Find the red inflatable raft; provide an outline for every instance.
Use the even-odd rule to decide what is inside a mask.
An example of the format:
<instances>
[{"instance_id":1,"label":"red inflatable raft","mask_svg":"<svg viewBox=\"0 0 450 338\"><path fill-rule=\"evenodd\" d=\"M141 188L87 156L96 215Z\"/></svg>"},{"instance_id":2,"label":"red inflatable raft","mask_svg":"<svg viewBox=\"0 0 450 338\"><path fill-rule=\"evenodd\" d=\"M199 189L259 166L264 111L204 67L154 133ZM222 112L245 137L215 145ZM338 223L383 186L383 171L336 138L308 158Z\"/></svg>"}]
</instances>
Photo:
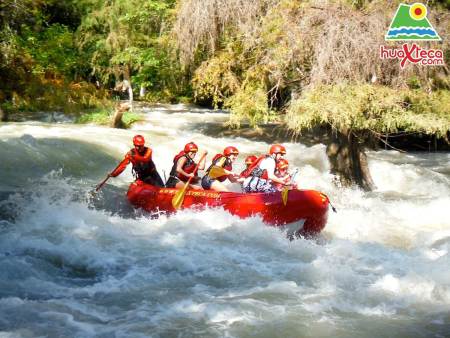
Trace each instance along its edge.
<instances>
[{"instance_id":1,"label":"red inflatable raft","mask_svg":"<svg viewBox=\"0 0 450 338\"><path fill-rule=\"evenodd\" d=\"M289 190L287 205L283 204L280 192L270 193L247 193L221 192L197 190L188 190L186 194L181 208L203 209L207 207L221 207L232 214L243 218L260 215L265 223L272 225L279 226L294 224L293 232L303 235L314 235L323 230L327 221L329 201L327 196L317 191L311 190ZM172 213L176 211L172 205L172 199L177 189L155 187L137 180L130 185L127 196L131 204L150 212L158 212L162 211Z\"/></svg>"}]
</instances>

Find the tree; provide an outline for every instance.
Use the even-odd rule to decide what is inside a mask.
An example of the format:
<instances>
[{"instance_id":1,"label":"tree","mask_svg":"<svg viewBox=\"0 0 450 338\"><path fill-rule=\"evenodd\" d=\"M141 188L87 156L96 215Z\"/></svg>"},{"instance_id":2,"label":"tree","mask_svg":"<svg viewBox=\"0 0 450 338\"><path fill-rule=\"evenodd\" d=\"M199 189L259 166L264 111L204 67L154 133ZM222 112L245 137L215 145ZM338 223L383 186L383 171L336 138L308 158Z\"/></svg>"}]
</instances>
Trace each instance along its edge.
<instances>
[{"instance_id":1,"label":"tree","mask_svg":"<svg viewBox=\"0 0 450 338\"><path fill-rule=\"evenodd\" d=\"M445 137L450 128L450 92L446 90L441 90L428 94L421 90L393 89L386 86L365 84L342 84L336 85L323 85L306 92L296 100L291 101L286 118L288 126L293 130L299 132L304 128L309 128L315 125L329 125L332 129L332 140L327 147L327 153L330 159L332 171L341 174L341 179L345 184L356 183L366 190L370 190L374 187L368 167L364 147L373 138L380 139L382 135L400 131L405 132L420 132Z\"/></svg>"},{"instance_id":2,"label":"tree","mask_svg":"<svg viewBox=\"0 0 450 338\"><path fill-rule=\"evenodd\" d=\"M29 25L33 25L35 20L40 21L39 17L33 16L33 12L38 11L38 1L32 0L5 0L0 3L0 77L3 81L0 81L0 101L11 98L13 91L18 89L17 78L17 73L26 73L27 56L24 56L18 40L18 34L20 34L23 27L27 28Z\"/></svg>"},{"instance_id":3,"label":"tree","mask_svg":"<svg viewBox=\"0 0 450 338\"><path fill-rule=\"evenodd\" d=\"M321 125L329 126L331 141L326 150L334 173L340 174L344 183L356 183L369 191L373 186L363 146L380 138L381 133L404 131L423 132L445 137L449 128L450 113L439 101L448 102L450 83L448 67L423 67L410 65L402 70L395 61L378 58L379 45L385 43L384 36L397 4L382 1L348 0L324 2L319 6L313 1L266 0L260 1L234 0L226 1L208 0L200 4L193 0L183 0L180 5L174 29L180 52L180 60L194 69L193 85L196 95L204 102L220 103L231 108L231 120L237 126L242 119L255 124L272 119L274 109L279 113L277 119L297 134L303 129ZM443 37L448 34L450 27L449 11L438 6L432 10L435 27ZM444 50L447 65L450 60L450 44L447 38L440 44L430 43L430 47L437 47Z\"/></svg>"},{"instance_id":4,"label":"tree","mask_svg":"<svg viewBox=\"0 0 450 338\"><path fill-rule=\"evenodd\" d=\"M84 17L78 32L79 47L90 55L90 64L92 68L92 74L99 78L103 84L109 84L112 78L116 83L121 82L128 90L131 104L133 99L133 76L138 73L148 73L150 68L157 67L159 63L158 58L159 35L164 21L168 16L168 11L175 1L167 0L120 0L102 1L98 0L94 4L92 10ZM145 81L141 75L135 78L143 85Z\"/></svg>"}]
</instances>

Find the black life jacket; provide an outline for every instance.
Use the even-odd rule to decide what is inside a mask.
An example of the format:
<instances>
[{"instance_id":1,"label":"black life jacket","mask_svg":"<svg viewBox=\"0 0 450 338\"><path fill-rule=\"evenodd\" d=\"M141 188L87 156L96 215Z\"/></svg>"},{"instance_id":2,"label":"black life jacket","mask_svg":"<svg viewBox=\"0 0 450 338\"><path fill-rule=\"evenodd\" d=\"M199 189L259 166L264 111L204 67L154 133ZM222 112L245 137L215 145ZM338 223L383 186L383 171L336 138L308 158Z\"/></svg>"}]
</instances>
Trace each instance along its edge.
<instances>
[{"instance_id":1,"label":"black life jacket","mask_svg":"<svg viewBox=\"0 0 450 338\"><path fill-rule=\"evenodd\" d=\"M186 161L182 168L186 173L194 173L194 171L196 167L196 163L183 151L180 152L180 153L175 156L173 160L173 164L172 168L170 172L170 176L179 178L182 181L187 182L190 178L176 171L178 162L182 157L186 157ZM196 175L197 177L197 172Z\"/></svg>"},{"instance_id":2,"label":"black life jacket","mask_svg":"<svg viewBox=\"0 0 450 338\"><path fill-rule=\"evenodd\" d=\"M130 162L132 163L134 173L139 179L143 179L153 174L156 170L155 164L152 160L152 151L149 147L144 147L144 154L142 155L137 152L136 149L131 149L129 153L130 158Z\"/></svg>"}]
</instances>

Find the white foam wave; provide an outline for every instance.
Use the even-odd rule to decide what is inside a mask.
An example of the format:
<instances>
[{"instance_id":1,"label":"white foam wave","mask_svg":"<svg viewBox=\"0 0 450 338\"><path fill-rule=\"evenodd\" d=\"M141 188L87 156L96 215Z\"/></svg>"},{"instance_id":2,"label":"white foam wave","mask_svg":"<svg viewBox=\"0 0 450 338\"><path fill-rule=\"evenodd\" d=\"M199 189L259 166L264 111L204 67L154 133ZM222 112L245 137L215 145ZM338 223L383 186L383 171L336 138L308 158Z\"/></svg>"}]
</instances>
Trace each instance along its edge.
<instances>
[{"instance_id":1,"label":"white foam wave","mask_svg":"<svg viewBox=\"0 0 450 338\"><path fill-rule=\"evenodd\" d=\"M331 214L323 239L288 241L284 232L264 225L259 217L242 220L218 208L200 212L184 210L171 217L150 218L147 214L113 208L123 201L130 173L116 179L96 198L107 200L108 208L96 207L85 195L98 179L101 172L87 173L83 179L60 170L48 175L31 176L27 185L8 197L6 205L14 206L16 212L0 227L0 324L4 334L30 336L172 336L179 334L214 337L279 336L344 336L358 332L358 336L371 336L374 332L388 336L397 329L407 336L431 336L448 332L450 303L449 274L450 227L448 213L450 185L445 164L448 155L406 155L390 152L369 153L369 164L378 189L368 194L357 188L335 188L323 145L309 147L299 144L287 143L290 166L300 168L298 179L301 187L319 189L328 194L339 211ZM12 124L0 126L0 138L8 146L38 152L44 164L52 155L44 140L51 139L55 147L67 139L87 142L100 149L117 160L128 150L131 136L139 130L119 131L89 126L79 128L63 125ZM168 168L175 152L188 140L195 139L212 154L231 142L238 145L242 155L265 152L269 145L237 138L211 138L186 130L172 136L162 124L155 133L148 129L145 134L155 146L155 160L159 166ZM154 115L154 125L166 117L170 128L170 114L162 112ZM90 158L87 148L79 147L80 156ZM64 166L76 166L67 159ZM20 329L15 323L21 318Z\"/></svg>"},{"instance_id":2,"label":"white foam wave","mask_svg":"<svg viewBox=\"0 0 450 338\"><path fill-rule=\"evenodd\" d=\"M428 29L433 30L433 28L431 27L419 27L415 26L417 27L411 26L402 26L398 27L393 27L389 29L391 31L395 31L405 29Z\"/></svg>"}]
</instances>

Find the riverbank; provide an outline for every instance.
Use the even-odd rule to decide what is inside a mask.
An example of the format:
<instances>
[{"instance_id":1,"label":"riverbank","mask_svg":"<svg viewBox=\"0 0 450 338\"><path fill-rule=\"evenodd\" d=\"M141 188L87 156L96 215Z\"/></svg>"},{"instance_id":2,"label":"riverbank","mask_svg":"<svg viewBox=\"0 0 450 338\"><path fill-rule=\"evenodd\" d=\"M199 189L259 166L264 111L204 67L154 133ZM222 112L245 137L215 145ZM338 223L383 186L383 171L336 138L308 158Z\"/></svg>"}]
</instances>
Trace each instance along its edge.
<instances>
[{"instance_id":1,"label":"riverbank","mask_svg":"<svg viewBox=\"0 0 450 338\"><path fill-rule=\"evenodd\" d=\"M316 126L310 129L306 129L299 133L294 132L285 123L275 123L261 124L254 128L249 123L241 122L239 128L229 126L229 121L221 122L204 122L194 123L194 128L208 136L229 137L240 137L250 140L271 143L298 142L310 146L321 143L329 145L331 130L326 126ZM374 140L366 145L370 150L379 150L422 151L427 152L450 151L450 144L447 140L450 139L450 132L447 133L447 139L418 132L401 132L386 134L374 134ZM109 108L101 108L86 110L81 110L77 113L67 114L55 111L46 112L42 111L32 112L18 111L10 115L10 122L23 122L30 120L49 122L70 122L82 124L92 124L107 126L111 124L114 113L114 102L128 102L125 100L120 101L110 101ZM222 110L216 110L211 107L203 107L188 103L180 103L176 104L141 101L134 101L134 112L124 112L122 120L127 129L135 123L144 120L143 109L166 109L176 113L198 111L221 112L230 114Z\"/></svg>"},{"instance_id":2,"label":"riverbank","mask_svg":"<svg viewBox=\"0 0 450 338\"><path fill-rule=\"evenodd\" d=\"M299 134L295 133L285 123L264 124L260 125L256 128L244 123L242 123L238 129L230 127L227 123L209 123L205 125L198 123L197 128L207 135L223 137L240 137L255 141L261 141L269 143L298 142L310 146L321 143L326 144L330 143L330 135L332 132L328 126L316 127L303 131ZM429 152L450 151L450 144L448 141L450 138L450 132L447 134L447 140L443 137L439 137L418 132L403 133L379 134L374 134L374 140L366 145L370 150L381 150L420 151Z\"/></svg>"}]
</instances>

